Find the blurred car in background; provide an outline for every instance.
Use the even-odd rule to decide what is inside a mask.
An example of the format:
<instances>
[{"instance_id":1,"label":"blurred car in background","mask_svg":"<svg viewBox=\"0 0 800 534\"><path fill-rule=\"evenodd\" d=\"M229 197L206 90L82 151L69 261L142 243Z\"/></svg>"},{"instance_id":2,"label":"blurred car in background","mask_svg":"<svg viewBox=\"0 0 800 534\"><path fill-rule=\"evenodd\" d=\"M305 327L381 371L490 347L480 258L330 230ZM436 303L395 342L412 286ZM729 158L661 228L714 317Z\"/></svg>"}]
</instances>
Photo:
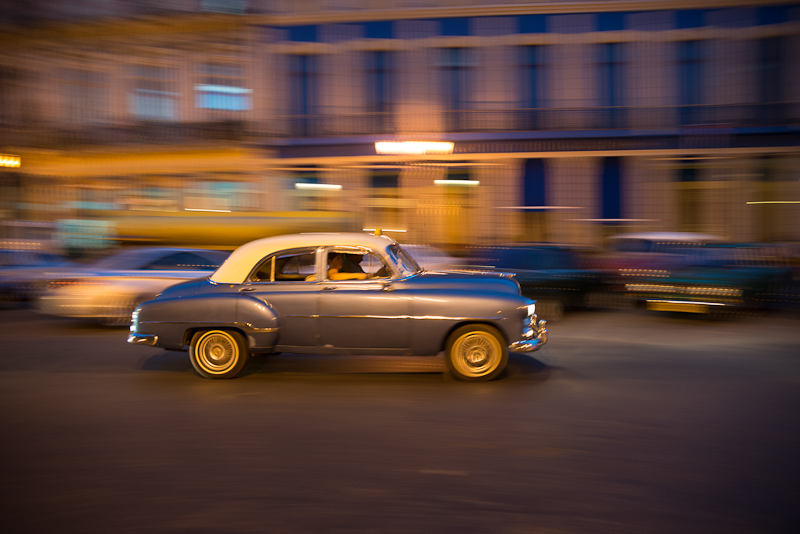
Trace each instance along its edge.
<instances>
[{"instance_id":1,"label":"blurred car in background","mask_svg":"<svg viewBox=\"0 0 800 534\"><path fill-rule=\"evenodd\" d=\"M119 251L85 267L66 270L50 281L48 290L35 302L40 313L57 316L91 318L103 324L113 326L129 325L132 311L140 303L153 298L167 287L183 281L206 277L218 268L228 256L229 252L202 249L147 247Z\"/></svg>"},{"instance_id":2,"label":"blurred car in background","mask_svg":"<svg viewBox=\"0 0 800 534\"><path fill-rule=\"evenodd\" d=\"M584 267L584 250L573 246L542 243L532 243L503 246L480 247L470 248L468 262L472 268L487 269L513 273L520 286L523 295L537 301L537 313L544 319L551 321L561 319L566 310L587 307L596 300L595 294L601 286L601 273Z\"/></svg>"},{"instance_id":3,"label":"blurred car in background","mask_svg":"<svg viewBox=\"0 0 800 534\"><path fill-rule=\"evenodd\" d=\"M594 308L605 309L627 309L637 306L637 298L627 290L628 284L637 280L660 279L667 277L676 270L692 265L699 253L706 245L723 242L722 238L716 235L691 232L639 232L613 235L607 238L602 247L585 256L585 267L589 270L599 273L601 280L598 290L591 295L589 305Z\"/></svg>"},{"instance_id":4,"label":"blurred car in background","mask_svg":"<svg viewBox=\"0 0 800 534\"><path fill-rule=\"evenodd\" d=\"M684 252L681 265L659 274L646 271L630 276L624 285L625 293L636 305L653 311L674 312L728 316L744 312L758 312L796 307L798 302L798 280L796 267L792 263L792 258L784 254L785 249L769 244L710 243L699 247L693 247Z\"/></svg>"},{"instance_id":5,"label":"blurred car in background","mask_svg":"<svg viewBox=\"0 0 800 534\"><path fill-rule=\"evenodd\" d=\"M443 271L456 269L461 264L455 258L439 248L430 245L410 244L404 244L403 247L423 269L431 271Z\"/></svg>"},{"instance_id":6,"label":"blurred car in background","mask_svg":"<svg viewBox=\"0 0 800 534\"><path fill-rule=\"evenodd\" d=\"M56 253L37 250L11 249L2 249L0 253L0 306L4 308L11 308L24 305L38 297L42 289L50 278L58 271L75 265L65 257Z\"/></svg>"}]
</instances>

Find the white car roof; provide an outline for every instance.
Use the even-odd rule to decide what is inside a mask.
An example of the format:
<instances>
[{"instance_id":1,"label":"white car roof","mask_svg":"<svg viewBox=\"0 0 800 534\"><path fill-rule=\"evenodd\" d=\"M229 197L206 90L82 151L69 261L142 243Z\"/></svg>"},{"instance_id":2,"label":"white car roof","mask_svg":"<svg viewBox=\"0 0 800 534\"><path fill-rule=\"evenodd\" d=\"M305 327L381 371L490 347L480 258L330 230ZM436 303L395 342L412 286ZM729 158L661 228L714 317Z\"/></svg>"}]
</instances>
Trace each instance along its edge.
<instances>
[{"instance_id":1,"label":"white car roof","mask_svg":"<svg viewBox=\"0 0 800 534\"><path fill-rule=\"evenodd\" d=\"M264 238L247 243L234 250L228 258L211 276L210 280L216 283L231 284L240 284L244 282L255 264L265 257L275 252L294 248L336 246L361 246L377 250L383 250L396 241L384 235L379 236L363 233L310 233L308 234L293 234Z\"/></svg>"}]
</instances>

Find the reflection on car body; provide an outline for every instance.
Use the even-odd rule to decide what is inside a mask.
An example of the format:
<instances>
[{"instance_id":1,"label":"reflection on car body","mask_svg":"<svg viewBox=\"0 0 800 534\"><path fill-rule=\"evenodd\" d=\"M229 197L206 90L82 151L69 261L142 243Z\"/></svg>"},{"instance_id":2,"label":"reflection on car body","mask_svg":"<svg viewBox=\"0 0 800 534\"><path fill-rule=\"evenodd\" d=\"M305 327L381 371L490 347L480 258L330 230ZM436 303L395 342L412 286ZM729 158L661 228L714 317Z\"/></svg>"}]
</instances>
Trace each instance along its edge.
<instances>
[{"instance_id":1,"label":"reflection on car body","mask_svg":"<svg viewBox=\"0 0 800 534\"><path fill-rule=\"evenodd\" d=\"M204 277L221 265L229 253L220 251L199 249L156 247L144 247L119 251L85 267L64 271L50 281L50 288L38 299L37 306L39 311L46 314L59 316L92 318L109 325L128 325L132 311L138 304L151 298L169 286L183 281Z\"/></svg>"},{"instance_id":2,"label":"reflection on car body","mask_svg":"<svg viewBox=\"0 0 800 534\"><path fill-rule=\"evenodd\" d=\"M531 352L539 349L547 340L546 324L535 315L535 302L522 296L517 282L510 276L497 273L461 273L423 270L397 242L385 236L346 233L289 235L256 240L237 249L209 278L177 285L138 307L133 315L129 342L175 350L188 350L194 369L206 378L231 378L241 373L251 353L286 352L324 354L411 355L432 356L444 351L450 371L458 378L468 380L487 380L498 376L506 366L508 351ZM330 258L338 253L352 255L364 276L359 279L334 280L329 277Z\"/></svg>"}]
</instances>

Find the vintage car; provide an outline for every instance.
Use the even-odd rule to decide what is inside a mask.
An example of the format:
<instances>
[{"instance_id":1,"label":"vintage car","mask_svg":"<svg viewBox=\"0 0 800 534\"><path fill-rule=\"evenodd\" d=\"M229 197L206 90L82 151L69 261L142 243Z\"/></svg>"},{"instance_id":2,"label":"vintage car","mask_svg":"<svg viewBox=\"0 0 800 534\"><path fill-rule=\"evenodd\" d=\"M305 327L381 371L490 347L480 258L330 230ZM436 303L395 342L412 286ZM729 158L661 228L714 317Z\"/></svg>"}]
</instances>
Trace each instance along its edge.
<instances>
[{"instance_id":1,"label":"vintage car","mask_svg":"<svg viewBox=\"0 0 800 534\"><path fill-rule=\"evenodd\" d=\"M187 351L195 371L205 378L233 378L243 370L251 353L288 353L434 356L443 351L450 372L458 379L476 381L496 378L506 366L509 351L528 352L537 350L548 341L545 321L537 318L534 301L522 296L514 276L501 273L426 271L395 241L386 236L353 233L284 235L257 240L239 247L210 277L169 287L155 299L142 304L133 312L128 343Z\"/></svg>"}]
</instances>

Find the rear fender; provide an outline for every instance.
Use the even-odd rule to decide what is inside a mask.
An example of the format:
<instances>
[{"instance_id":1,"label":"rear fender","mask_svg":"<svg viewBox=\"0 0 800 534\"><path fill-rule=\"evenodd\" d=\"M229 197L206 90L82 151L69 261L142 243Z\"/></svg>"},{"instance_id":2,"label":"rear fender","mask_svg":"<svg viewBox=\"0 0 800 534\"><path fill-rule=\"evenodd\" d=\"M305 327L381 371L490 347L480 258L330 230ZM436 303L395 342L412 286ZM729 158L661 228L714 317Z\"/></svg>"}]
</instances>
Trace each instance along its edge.
<instances>
[{"instance_id":1,"label":"rear fender","mask_svg":"<svg viewBox=\"0 0 800 534\"><path fill-rule=\"evenodd\" d=\"M275 311L262 301L248 296L225 294L209 294L166 299L162 298L143 303L139 308L137 322L137 333L158 335L158 347L181 350L185 348L193 333L200 330L215 328L238 330L246 336L249 349L256 351L268 351L277 343L278 333L278 320Z\"/></svg>"},{"instance_id":2,"label":"rear fender","mask_svg":"<svg viewBox=\"0 0 800 534\"><path fill-rule=\"evenodd\" d=\"M262 300L246 295L241 295L238 300L237 319L237 325L246 333L250 349L256 351L270 351L278 343L280 324L277 314L271 306Z\"/></svg>"}]
</instances>

